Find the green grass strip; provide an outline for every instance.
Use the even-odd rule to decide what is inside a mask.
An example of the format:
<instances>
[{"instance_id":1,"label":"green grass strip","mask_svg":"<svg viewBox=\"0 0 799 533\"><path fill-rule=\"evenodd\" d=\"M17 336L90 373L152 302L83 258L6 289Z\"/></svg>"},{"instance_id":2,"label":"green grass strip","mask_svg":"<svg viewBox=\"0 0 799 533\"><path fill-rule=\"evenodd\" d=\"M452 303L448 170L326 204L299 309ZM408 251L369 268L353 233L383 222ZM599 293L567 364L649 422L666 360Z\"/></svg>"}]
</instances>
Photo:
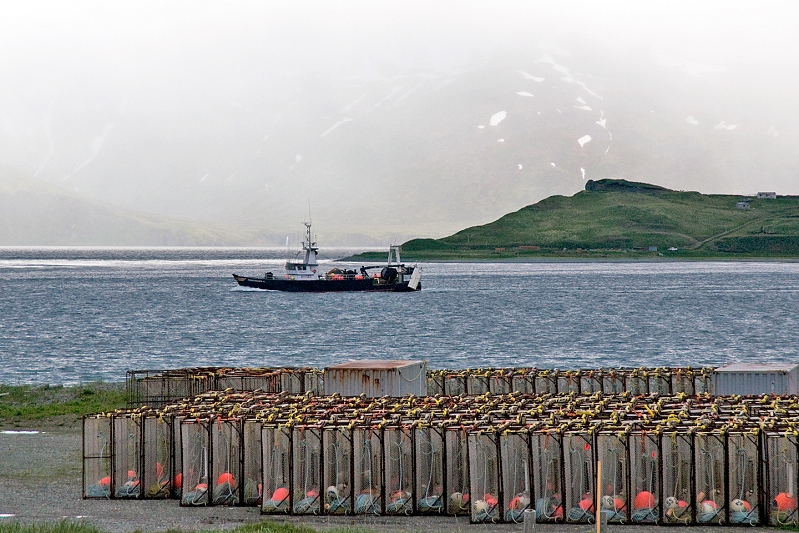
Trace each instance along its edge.
<instances>
[{"instance_id":1,"label":"green grass strip","mask_svg":"<svg viewBox=\"0 0 799 533\"><path fill-rule=\"evenodd\" d=\"M96 382L75 386L23 385L19 386L0 385L0 420L40 420L52 417L71 415L79 417L88 414L107 411L125 407L127 403L124 383L106 383Z\"/></svg>"}]
</instances>

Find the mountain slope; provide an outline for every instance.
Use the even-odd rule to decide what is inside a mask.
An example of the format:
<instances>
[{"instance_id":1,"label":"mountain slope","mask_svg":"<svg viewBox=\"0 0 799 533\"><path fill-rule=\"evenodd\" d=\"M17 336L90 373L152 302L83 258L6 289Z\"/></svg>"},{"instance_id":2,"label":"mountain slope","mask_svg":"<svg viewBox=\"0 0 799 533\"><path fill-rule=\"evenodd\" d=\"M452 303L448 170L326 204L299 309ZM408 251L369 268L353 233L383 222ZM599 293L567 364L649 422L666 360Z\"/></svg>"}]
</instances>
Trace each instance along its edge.
<instances>
[{"instance_id":1,"label":"mountain slope","mask_svg":"<svg viewBox=\"0 0 799 533\"><path fill-rule=\"evenodd\" d=\"M643 183L606 179L587 182L586 189L570 197L553 196L504 216L489 224L468 228L442 239L417 239L404 243L403 251L415 256L456 255L484 251L494 252L500 247L505 254L549 254L574 250L617 251L647 250L655 246L661 252L673 247L693 255L749 254L754 255L799 255L799 197L779 197L775 199L748 199L749 209L741 209L735 206L743 197L730 195L705 195L695 192L680 192Z\"/></svg>"}]
</instances>

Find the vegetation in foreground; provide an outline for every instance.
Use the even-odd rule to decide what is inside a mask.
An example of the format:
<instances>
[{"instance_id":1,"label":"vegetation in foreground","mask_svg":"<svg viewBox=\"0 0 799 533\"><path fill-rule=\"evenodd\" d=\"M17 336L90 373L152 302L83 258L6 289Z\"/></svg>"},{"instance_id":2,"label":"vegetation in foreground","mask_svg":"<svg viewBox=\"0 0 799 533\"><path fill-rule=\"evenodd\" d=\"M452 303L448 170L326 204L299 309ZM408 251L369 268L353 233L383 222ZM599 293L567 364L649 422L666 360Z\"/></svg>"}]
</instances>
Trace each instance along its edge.
<instances>
[{"instance_id":1,"label":"vegetation in foreground","mask_svg":"<svg viewBox=\"0 0 799 533\"><path fill-rule=\"evenodd\" d=\"M414 239L403 244L403 257L408 260L530 259L541 258L585 259L708 259L799 258L799 196L779 196L775 199L759 199L755 196L713 195L671 190L651 184L605 179L586 183L586 189L570 197L556 195L507 215L489 224L467 228L453 235L439 239ZM379 259L386 255L368 253L358 257L364 259Z\"/></svg>"},{"instance_id":2,"label":"vegetation in foreground","mask_svg":"<svg viewBox=\"0 0 799 533\"><path fill-rule=\"evenodd\" d=\"M94 382L76 386L26 385L13 386L0 384L0 425L18 425L23 421L41 421L49 419L78 419L83 415L123 408L128 404L124 383L110 383Z\"/></svg>"},{"instance_id":3,"label":"vegetation in foreground","mask_svg":"<svg viewBox=\"0 0 799 533\"><path fill-rule=\"evenodd\" d=\"M107 533L93 525L72 521L62 521L57 523L23 524L13 521L5 522L0 519L0 533ZM230 530L224 530L228 533L318 533L313 529L307 526L269 521L262 521L255 523L242 525ZM369 533L369 531L350 527L329 529L327 533ZM166 533L191 533L183 530L169 529ZM208 529L201 533L208 533L222 531L221 529Z\"/></svg>"}]
</instances>

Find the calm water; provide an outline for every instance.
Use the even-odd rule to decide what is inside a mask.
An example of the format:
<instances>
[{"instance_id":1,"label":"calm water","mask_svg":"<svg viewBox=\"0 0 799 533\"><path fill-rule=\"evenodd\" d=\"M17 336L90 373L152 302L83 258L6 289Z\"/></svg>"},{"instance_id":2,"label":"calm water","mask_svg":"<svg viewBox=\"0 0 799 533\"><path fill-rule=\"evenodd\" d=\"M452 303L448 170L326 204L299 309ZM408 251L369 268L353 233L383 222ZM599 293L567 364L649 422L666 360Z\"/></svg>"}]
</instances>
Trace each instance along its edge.
<instances>
[{"instance_id":1,"label":"calm water","mask_svg":"<svg viewBox=\"0 0 799 533\"><path fill-rule=\"evenodd\" d=\"M153 369L195 366L324 366L355 358L426 358L432 367L527 366L573 368L615 366L720 364L727 362L799 362L799 312L799 263L580 263L424 264L423 291L403 294L295 294L239 289L230 273L253 274L281 270L284 252L259 249L0 249L0 383L73 383L89 380L123 381L127 369Z\"/></svg>"}]
</instances>

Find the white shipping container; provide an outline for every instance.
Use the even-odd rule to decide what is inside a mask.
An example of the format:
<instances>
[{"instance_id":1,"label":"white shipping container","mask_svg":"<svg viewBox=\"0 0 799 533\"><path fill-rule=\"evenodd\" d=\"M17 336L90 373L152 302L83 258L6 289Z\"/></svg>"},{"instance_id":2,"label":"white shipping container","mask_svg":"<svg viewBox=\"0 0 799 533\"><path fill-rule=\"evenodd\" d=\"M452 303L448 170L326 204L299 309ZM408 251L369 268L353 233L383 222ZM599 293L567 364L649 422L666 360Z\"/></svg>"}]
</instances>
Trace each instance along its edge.
<instances>
[{"instance_id":1,"label":"white shipping container","mask_svg":"<svg viewBox=\"0 0 799 533\"><path fill-rule=\"evenodd\" d=\"M793 364L765 364L733 363L715 369L713 375L713 395L760 395L764 394L791 395L799 394L799 365Z\"/></svg>"},{"instance_id":2,"label":"white shipping container","mask_svg":"<svg viewBox=\"0 0 799 533\"><path fill-rule=\"evenodd\" d=\"M427 392L426 362L422 361L398 360L364 360L349 362L325 368L324 373L324 388L326 396L337 392L343 396L357 396L364 394L368 397L379 397L386 396L397 397L412 394L419 396L425 396Z\"/></svg>"}]
</instances>

